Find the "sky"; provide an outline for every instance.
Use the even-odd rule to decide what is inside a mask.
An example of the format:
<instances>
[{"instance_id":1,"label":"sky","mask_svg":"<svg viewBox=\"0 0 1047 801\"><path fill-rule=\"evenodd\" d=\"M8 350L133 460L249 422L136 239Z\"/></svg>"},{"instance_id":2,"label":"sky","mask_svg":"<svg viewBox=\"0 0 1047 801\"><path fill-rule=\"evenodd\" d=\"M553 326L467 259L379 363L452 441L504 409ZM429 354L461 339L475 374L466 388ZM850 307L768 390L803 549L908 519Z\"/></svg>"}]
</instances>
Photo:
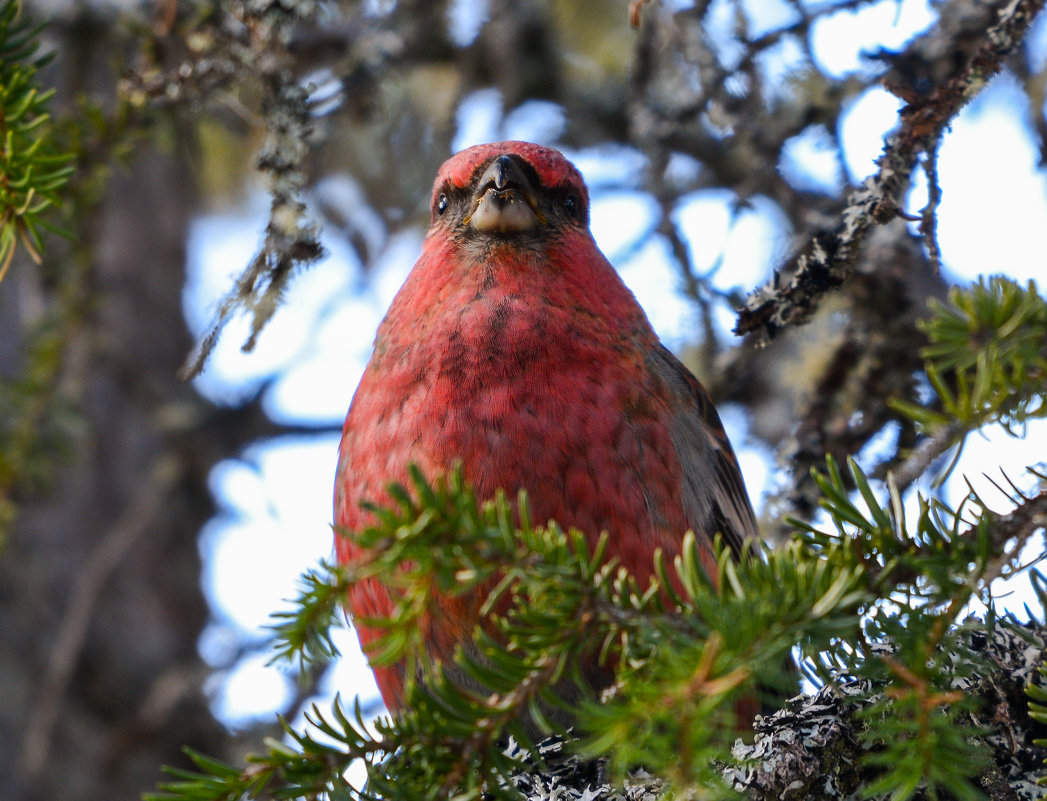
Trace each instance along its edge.
<instances>
[{"instance_id":1,"label":"sky","mask_svg":"<svg viewBox=\"0 0 1047 801\"><path fill-rule=\"evenodd\" d=\"M300 573L332 554L331 497L339 428L370 351L374 330L418 254L424 231L392 235L369 279L364 281L355 255L329 240L330 258L300 275L252 354L239 351L248 329L242 318L228 326L197 388L216 402L233 403L252 394L274 374L279 375L265 393L266 411L277 421L314 424L331 432L252 445L241 459L223 461L213 471L210 484L222 510L201 532L205 588L216 619L201 638L201 651L213 666L224 665L245 639L262 642L271 612L288 608ZM942 190L939 231L944 268L951 280L967 282L999 270L1022 282L1042 276L1047 248L1047 174L1036 170L1038 152L1015 107L1025 100L1012 78L1000 77L961 113L944 139L938 160ZM637 246L657 212L653 201L641 192L624 189L593 196L592 231L669 346L681 343L693 326L693 308L674 291L679 282L662 245L653 240ZM695 192L677 212L699 270L725 254L716 280L720 289L755 288L788 245L787 231L765 203L730 220L726 191ZM190 326L197 336L205 331L212 308L259 246L269 202L260 190L249 193L238 208L198 218L192 225L184 306ZM862 50L899 46L935 19L922 0L901 0L836 14L816 27L811 45L824 68L839 76L865 68L856 55ZM455 150L479 142L511 138L554 143L564 124L562 110L549 103L530 103L506 115L496 91L482 91L469 96L459 112ZM293 691L286 670L266 666L270 653L264 648L214 676L210 688L216 712L231 727L279 709ZM896 124L899 101L881 89L871 89L854 102L842 124L848 180L855 183L872 173L886 133ZM1021 478L1025 466L1042 460L1047 426L1040 422L1020 441L997 429L970 436L955 475L967 475L1005 510L1008 506L981 476L982 465L1002 463L1012 478ZM775 479L767 450L747 440L745 415L729 408L721 410L757 511ZM797 139L783 168L790 180L835 187L838 178L830 142L813 135ZM337 636L343 657L322 691L373 702L378 694L353 635L343 629ZM636 150L565 151L589 182L624 184L644 161ZM359 191L348 175L329 179L315 191L361 211L356 220L364 237L384 241L383 222L359 204ZM762 0L762 21L771 28L787 19L788 6ZM481 3L456 3L462 37L469 34ZM926 189L918 179L908 207L916 211L925 203ZM957 503L967 489L958 479L947 485L946 500ZM726 340L734 318L727 309L719 319ZM1042 18L1038 36L1047 41Z\"/></svg>"}]
</instances>

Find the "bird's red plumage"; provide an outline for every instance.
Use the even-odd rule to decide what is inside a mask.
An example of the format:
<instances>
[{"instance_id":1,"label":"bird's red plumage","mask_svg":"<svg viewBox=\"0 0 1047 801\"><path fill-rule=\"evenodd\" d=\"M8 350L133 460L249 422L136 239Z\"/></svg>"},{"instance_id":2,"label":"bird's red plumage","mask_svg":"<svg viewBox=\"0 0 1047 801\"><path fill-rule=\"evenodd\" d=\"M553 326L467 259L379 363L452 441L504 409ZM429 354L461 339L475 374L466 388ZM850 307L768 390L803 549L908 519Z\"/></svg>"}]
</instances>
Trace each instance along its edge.
<instances>
[{"instance_id":1,"label":"bird's red plumage","mask_svg":"<svg viewBox=\"0 0 1047 801\"><path fill-rule=\"evenodd\" d=\"M684 531L696 530L708 568L712 566L711 536L720 529L732 543L756 533L731 449L702 387L659 342L642 309L595 244L584 220L564 223L553 206L538 205L541 222L535 235L474 235L456 218L446 222L436 211L420 257L378 329L373 355L356 392L343 430L335 489L335 523L344 530L356 530L370 521L359 502L386 500L385 485L406 479L406 465L415 462L430 479L447 472L458 459L480 498L527 489L535 522L555 519L562 527L578 527L593 540L602 530L610 533L609 551L642 582L650 576L655 548L677 554ZM577 170L556 151L526 143L510 142L475 147L458 154L441 167L434 189L434 210L442 194L469 189L481 171L496 158L509 153L534 168L542 204L570 193L587 207L588 194ZM456 644L468 639L477 621L478 598L444 599L443 614L425 623L430 657L448 662ZM387 616L392 610L391 597L378 579L352 587L347 604L354 617ZM397 668L377 668L375 674L387 706L400 706L404 679ZM360 556L348 538L336 537L338 557L343 562ZM357 625L364 649L380 632Z\"/></svg>"}]
</instances>

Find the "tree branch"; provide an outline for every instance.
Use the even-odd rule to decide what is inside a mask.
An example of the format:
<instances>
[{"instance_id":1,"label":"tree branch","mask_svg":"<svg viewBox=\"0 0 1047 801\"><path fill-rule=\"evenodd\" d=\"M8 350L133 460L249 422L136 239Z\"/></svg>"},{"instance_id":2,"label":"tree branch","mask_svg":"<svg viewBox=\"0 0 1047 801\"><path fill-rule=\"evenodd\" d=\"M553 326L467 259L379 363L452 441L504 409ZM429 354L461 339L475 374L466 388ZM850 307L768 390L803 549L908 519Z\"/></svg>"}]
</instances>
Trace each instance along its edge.
<instances>
[{"instance_id":1,"label":"tree branch","mask_svg":"<svg viewBox=\"0 0 1047 801\"><path fill-rule=\"evenodd\" d=\"M24 770L27 776L35 776L46 767L51 737L76 665L87 638L97 601L113 572L134 544L149 528L183 474L183 467L177 459L169 456L157 460L136 495L113 526L100 540L78 574L50 655L46 673L39 684L34 713L28 722L22 754Z\"/></svg>"},{"instance_id":2,"label":"tree branch","mask_svg":"<svg viewBox=\"0 0 1047 801\"><path fill-rule=\"evenodd\" d=\"M813 801L846 798L855 795L864 782L856 766L872 744L863 739L864 723L855 713L876 701L884 687L865 679L824 687L812 694L796 696L772 716L756 718L754 743L738 742L734 748L736 763L723 767L723 774L730 787L753 801L803 799ZM1041 766L1045 750L1032 742L1039 729L1029 717L1023 693L1043 661L1043 630L1037 626L998 624L990 629L977 620L966 623L962 647L978 657L979 669L956 680L957 689L982 699L975 722L985 728L981 740L989 761L977 780L991 800L1039 797L1036 778L1045 772ZM564 755L568 748L555 737L538 745L543 764L512 776L513 783L529 801L554 798L576 801L608 801L625 798L629 801L655 801L665 787L663 781L640 768L631 772L620 787L605 776L604 761ZM519 756L518 748L511 742L507 753Z\"/></svg>"},{"instance_id":3,"label":"tree branch","mask_svg":"<svg viewBox=\"0 0 1047 801\"><path fill-rule=\"evenodd\" d=\"M952 40L952 50L962 68L933 90L917 95L888 83L888 87L911 102L901 111L901 127L890 136L878 161L879 170L851 192L836 227L813 235L805 248L764 286L755 290L739 313L734 331L738 334L755 334L761 342L768 342L789 326L802 324L809 320L825 293L842 285L852 275L861 245L872 225L887 223L898 214L910 183L910 177L922 153L927 153L960 110L1002 68L1004 59L1018 47L1036 14L1042 9L1045 0L1006 0L998 5L995 21L985 29L971 53L970 31L957 31ZM920 39L908 52L919 54ZM944 7L941 12L943 20L952 10ZM782 284L781 272L791 276Z\"/></svg>"}]
</instances>

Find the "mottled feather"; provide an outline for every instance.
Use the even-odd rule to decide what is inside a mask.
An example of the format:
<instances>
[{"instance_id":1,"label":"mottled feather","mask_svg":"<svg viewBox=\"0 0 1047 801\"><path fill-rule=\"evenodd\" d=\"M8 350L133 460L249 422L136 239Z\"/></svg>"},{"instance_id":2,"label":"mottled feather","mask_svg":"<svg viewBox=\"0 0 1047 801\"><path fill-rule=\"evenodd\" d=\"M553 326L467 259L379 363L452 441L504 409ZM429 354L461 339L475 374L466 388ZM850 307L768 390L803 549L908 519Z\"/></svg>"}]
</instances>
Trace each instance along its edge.
<instances>
[{"instance_id":1,"label":"mottled feather","mask_svg":"<svg viewBox=\"0 0 1047 801\"><path fill-rule=\"evenodd\" d=\"M527 489L535 522L554 519L563 527L577 527L594 540L603 531L610 533L609 551L642 582L651 577L655 549L676 555L686 529L695 530L706 570L715 570L711 541L718 530L736 553L757 531L737 463L714 408L702 386L659 341L641 307L596 245L588 228L588 192L578 171L558 152L529 143L505 142L469 148L446 162L436 178L432 198L432 224L419 259L379 327L372 356L353 399L343 430L335 488L335 523L341 530L355 530L371 521L360 502L385 501L388 482L405 480L407 464L416 463L430 479L444 473L458 460L480 498ZM476 624L481 597L440 598L440 613L422 623L430 659L448 662L456 645L468 640ZM351 588L346 602L356 619L390 615L394 603L385 585L375 578ZM386 704L395 710L402 703L403 669L389 667L374 670ZM362 556L350 539L336 537L338 557L345 563ZM365 651L380 632L358 622L356 627ZM501 208L511 210L512 232L497 230ZM602 684L606 675L594 668L591 679Z\"/></svg>"}]
</instances>

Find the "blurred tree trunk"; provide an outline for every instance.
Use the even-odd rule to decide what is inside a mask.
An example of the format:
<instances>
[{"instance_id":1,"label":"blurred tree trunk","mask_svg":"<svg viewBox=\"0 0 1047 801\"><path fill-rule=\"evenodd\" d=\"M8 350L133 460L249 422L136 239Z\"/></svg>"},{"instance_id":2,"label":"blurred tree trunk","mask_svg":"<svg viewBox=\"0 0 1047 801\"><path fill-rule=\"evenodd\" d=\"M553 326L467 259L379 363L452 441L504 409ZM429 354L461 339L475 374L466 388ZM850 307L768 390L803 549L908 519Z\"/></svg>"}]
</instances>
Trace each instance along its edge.
<instances>
[{"instance_id":1,"label":"blurred tree trunk","mask_svg":"<svg viewBox=\"0 0 1047 801\"><path fill-rule=\"evenodd\" d=\"M205 430L215 419L203 400L174 374L192 344L182 314L186 228L198 196L182 157L143 147L126 170L117 168L98 205L79 221L71 247L52 240L43 271L14 267L0 290L0 375L11 381L33 368L26 353L32 331L47 318L62 331L61 364L51 391L74 417L65 458L55 466L46 490L21 491L17 513L0 557L0 783L8 801L133 799L156 784L161 763L185 763L179 751L186 744L214 753L226 753L229 736L211 715L202 688L207 671L196 645L209 613L200 582L199 530L215 511L206 482L211 465L225 454L223 438ZM84 27L68 26L62 36L81 38L60 45L63 56L49 77L68 98L89 72L106 75L112 54L107 37L85 35ZM66 281L48 276L65 269Z\"/></svg>"}]
</instances>

